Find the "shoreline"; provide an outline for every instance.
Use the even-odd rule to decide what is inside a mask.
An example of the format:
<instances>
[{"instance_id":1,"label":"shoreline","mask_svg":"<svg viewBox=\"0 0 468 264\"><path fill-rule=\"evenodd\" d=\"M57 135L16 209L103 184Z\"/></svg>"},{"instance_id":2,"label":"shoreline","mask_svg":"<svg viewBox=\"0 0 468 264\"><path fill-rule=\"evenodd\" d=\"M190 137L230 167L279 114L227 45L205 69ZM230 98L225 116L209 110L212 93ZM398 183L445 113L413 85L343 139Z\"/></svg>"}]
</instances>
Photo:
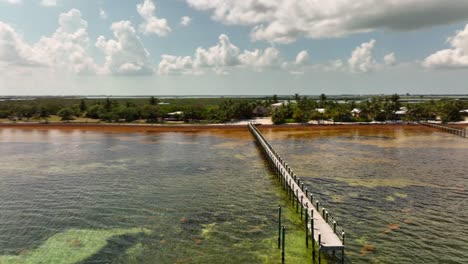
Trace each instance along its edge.
<instances>
[{"instance_id":1,"label":"shoreline","mask_svg":"<svg viewBox=\"0 0 468 264\"><path fill-rule=\"evenodd\" d=\"M247 125L220 124L176 124L172 125L164 124L131 124L125 123L121 124L103 123L0 123L0 129L10 128L11 129L32 129L47 130L51 129L68 130L82 130L112 132L192 132L205 131L228 130L234 131L245 130L247 129ZM323 130L336 129L365 128L374 129L385 129L397 127L406 127L419 128L420 126L413 124L377 124L373 123L369 124L355 123L348 124L294 124L272 125L267 125L263 124L258 127L261 129L286 130L300 130L319 129ZM462 127L468 127L466 124Z\"/></svg>"}]
</instances>

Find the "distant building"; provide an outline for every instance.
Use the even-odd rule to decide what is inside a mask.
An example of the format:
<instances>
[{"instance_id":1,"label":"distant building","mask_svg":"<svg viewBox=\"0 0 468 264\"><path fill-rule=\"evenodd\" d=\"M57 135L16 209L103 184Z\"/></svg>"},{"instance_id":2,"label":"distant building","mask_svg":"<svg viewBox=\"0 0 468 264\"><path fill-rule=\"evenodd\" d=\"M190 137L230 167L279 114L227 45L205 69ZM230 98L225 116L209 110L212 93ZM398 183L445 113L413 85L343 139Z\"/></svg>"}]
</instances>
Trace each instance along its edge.
<instances>
[{"instance_id":1,"label":"distant building","mask_svg":"<svg viewBox=\"0 0 468 264\"><path fill-rule=\"evenodd\" d=\"M362 111L360 109L356 108L355 107L352 111L351 109L351 113L353 117L360 117L360 115Z\"/></svg>"},{"instance_id":2,"label":"distant building","mask_svg":"<svg viewBox=\"0 0 468 264\"><path fill-rule=\"evenodd\" d=\"M168 113L166 119L165 117L165 121L182 121L182 118L184 113L181 111L175 111L177 112Z\"/></svg>"},{"instance_id":3,"label":"distant building","mask_svg":"<svg viewBox=\"0 0 468 264\"><path fill-rule=\"evenodd\" d=\"M276 103L272 104L271 107L271 108L275 109L280 107L282 106L286 106L290 104L290 103L293 104L298 103L294 100L289 100L291 101L283 101Z\"/></svg>"},{"instance_id":4,"label":"distant building","mask_svg":"<svg viewBox=\"0 0 468 264\"><path fill-rule=\"evenodd\" d=\"M408 110L406 107L401 107L400 110L396 111L395 114L396 115L400 117L402 117L406 115Z\"/></svg>"},{"instance_id":5,"label":"distant building","mask_svg":"<svg viewBox=\"0 0 468 264\"><path fill-rule=\"evenodd\" d=\"M323 114L327 111L326 110L325 108L318 108L314 110L321 114Z\"/></svg>"},{"instance_id":6,"label":"distant building","mask_svg":"<svg viewBox=\"0 0 468 264\"><path fill-rule=\"evenodd\" d=\"M461 110L460 112L462 116L463 116L465 121L468 121L468 109L463 109L465 110Z\"/></svg>"}]
</instances>

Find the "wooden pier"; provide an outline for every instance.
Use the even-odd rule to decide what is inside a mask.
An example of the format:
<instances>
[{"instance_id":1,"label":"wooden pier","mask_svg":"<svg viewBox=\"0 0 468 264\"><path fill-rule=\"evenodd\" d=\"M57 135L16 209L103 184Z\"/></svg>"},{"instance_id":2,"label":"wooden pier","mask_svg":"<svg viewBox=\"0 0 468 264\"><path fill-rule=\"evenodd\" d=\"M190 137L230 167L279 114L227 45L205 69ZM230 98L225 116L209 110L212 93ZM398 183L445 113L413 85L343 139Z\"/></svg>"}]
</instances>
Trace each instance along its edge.
<instances>
[{"instance_id":1,"label":"wooden pier","mask_svg":"<svg viewBox=\"0 0 468 264\"><path fill-rule=\"evenodd\" d=\"M442 125L438 124L431 123L427 122L419 122L418 124L430 127L439 129L452 134L465 138L468 138L468 134L466 129L459 129Z\"/></svg>"},{"instance_id":2,"label":"wooden pier","mask_svg":"<svg viewBox=\"0 0 468 264\"><path fill-rule=\"evenodd\" d=\"M342 251L342 262L344 262L344 251L345 233L337 224L331 215L306 187L304 190L304 182L300 180L297 176L284 160L268 142L259 131L251 122L248 127L254 137L265 155L273 170L280 180L284 189L287 191L289 199L295 204L297 211L301 210L301 218L304 211L305 216L306 230L306 246L308 243L308 234L318 244L319 250L318 256L320 261L320 251ZM315 260L315 250L312 244L313 254Z\"/></svg>"}]
</instances>

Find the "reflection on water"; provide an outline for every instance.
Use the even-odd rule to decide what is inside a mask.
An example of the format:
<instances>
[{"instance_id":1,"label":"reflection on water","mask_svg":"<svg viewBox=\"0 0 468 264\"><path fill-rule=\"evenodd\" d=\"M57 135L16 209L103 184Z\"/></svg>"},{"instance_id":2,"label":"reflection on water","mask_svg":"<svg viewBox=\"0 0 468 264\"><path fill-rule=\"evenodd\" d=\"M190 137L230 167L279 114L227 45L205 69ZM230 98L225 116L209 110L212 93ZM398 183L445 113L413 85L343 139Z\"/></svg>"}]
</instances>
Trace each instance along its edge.
<instances>
[{"instance_id":1,"label":"reflection on water","mask_svg":"<svg viewBox=\"0 0 468 264\"><path fill-rule=\"evenodd\" d=\"M468 218L466 186L468 182L468 140L433 130L419 127L393 127L378 130L367 127L350 129L332 130L317 130L309 129L293 133L264 129L265 134L280 153L284 155L297 174L306 182L309 189L316 193L347 231L347 256L356 263L465 263L468 258Z\"/></svg>"},{"instance_id":2,"label":"reflection on water","mask_svg":"<svg viewBox=\"0 0 468 264\"><path fill-rule=\"evenodd\" d=\"M226 263L280 263L280 253L276 248L276 209L278 204L287 204L247 130L243 132L157 133L108 133L77 131L0 129L0 263L218 263L222 260ZM286 211L286 224L289 229L287 259L299 264L310 258L310 254L303 244L301 224ZM293 247L299 235L303 246Z\"/></svg>"},{"instance_id":3,"label":"reflection on water","mask_svg":"<svg viewBox=\"0 0 468 264\"><path fill-rule=\"evenodd\" d=\"M288 204L284 192L280 190L248 131L233 131L173 133L120 133L89 131L28 130L0 129L0 263L280 263L280 254L276 247L276 206ZM266 136L298 174L319 197L347 232L347 258L354 263L462 263L468 259L468 222L466 185L468 178L468 140L424 128L390 126L384 129L375 129L371 127L331 129L307 128L295 131L262 129ZM286 259L291 263L310 263L310 250L305 248L303 227L291 208L285 211L285 224L288 228Z\"/></svg>"}]
</instances>

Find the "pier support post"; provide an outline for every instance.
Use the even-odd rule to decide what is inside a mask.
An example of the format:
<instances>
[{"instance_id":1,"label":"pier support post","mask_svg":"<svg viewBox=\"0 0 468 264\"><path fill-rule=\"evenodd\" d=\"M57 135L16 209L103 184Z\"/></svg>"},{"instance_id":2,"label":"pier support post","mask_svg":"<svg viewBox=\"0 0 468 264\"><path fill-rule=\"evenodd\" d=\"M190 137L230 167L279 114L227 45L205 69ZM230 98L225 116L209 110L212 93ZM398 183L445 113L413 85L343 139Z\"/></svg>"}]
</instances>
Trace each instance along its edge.
<instances>
[{"instance_id":1,"label":"pier support post","mask_svg":"<svg viewBox=\"0 0 468 264\"><path fill-rule=\"evenodd\" d=\"M314 223L313 210L311 210L311 215L310 219L311 227L311 233L312 249L312 255L314 262L315 260L315 245L314 240L315 242L314 237Z\"/></svg>"},{"instance_id":2,"label":"pier support post","mask_svg":"<svg viewBox=\"0 0 468 264\"><path fill-rule=\"evenodd\" d=\"M282 226L282 253L281 251L282 259L282 263L286 262L285 261L285 234L286 230L284 226Z\"/></svg>"},{"instance_id":3,"label":"pier support post","mask_svg":"<svg viewBox=\"0 0 468 264\"><path fill-rule=\"evenodd\" d=\"M344 264L345 256L344 246L345 244L345 233L343 230L342 235L342 237L343 241L342 239L343 244L342 253L342 264Z\"/></svg>"},{"instance_id":4,"label":"pier support post","mask_svg":"<svg viewBox=\"0 0 468 264\"><path fill-rule=\"evenodd\" d=\"M318 256L318 260L319 264L321 264L321 235L319 232L318 237L318 245L319 249Z\"/></svg>"},{"instance_id":5,"label":"pier support post","mask_svg":"<svg viewBox=\"0 0 468 264\"><path fill-rule=\"evenodd\" d=\"M306 237L305 235L306 243L306 248L308 248L309 244L308 227L308 222L309 224L308 217L309 213L307 212L309 211L308 208L308 203L306 203L305 220L305 231Z\"/></svg>"},{"instance_id":6,"label":"pier support post","mask_svg":"<svg viewBox=\"0 0 468 264\"><path fill-rule=\"evenodd\" d=\"M278 249L280 249L281 241L281 206L279 206L278 209Z\"/></svg>"}]
</instances>

